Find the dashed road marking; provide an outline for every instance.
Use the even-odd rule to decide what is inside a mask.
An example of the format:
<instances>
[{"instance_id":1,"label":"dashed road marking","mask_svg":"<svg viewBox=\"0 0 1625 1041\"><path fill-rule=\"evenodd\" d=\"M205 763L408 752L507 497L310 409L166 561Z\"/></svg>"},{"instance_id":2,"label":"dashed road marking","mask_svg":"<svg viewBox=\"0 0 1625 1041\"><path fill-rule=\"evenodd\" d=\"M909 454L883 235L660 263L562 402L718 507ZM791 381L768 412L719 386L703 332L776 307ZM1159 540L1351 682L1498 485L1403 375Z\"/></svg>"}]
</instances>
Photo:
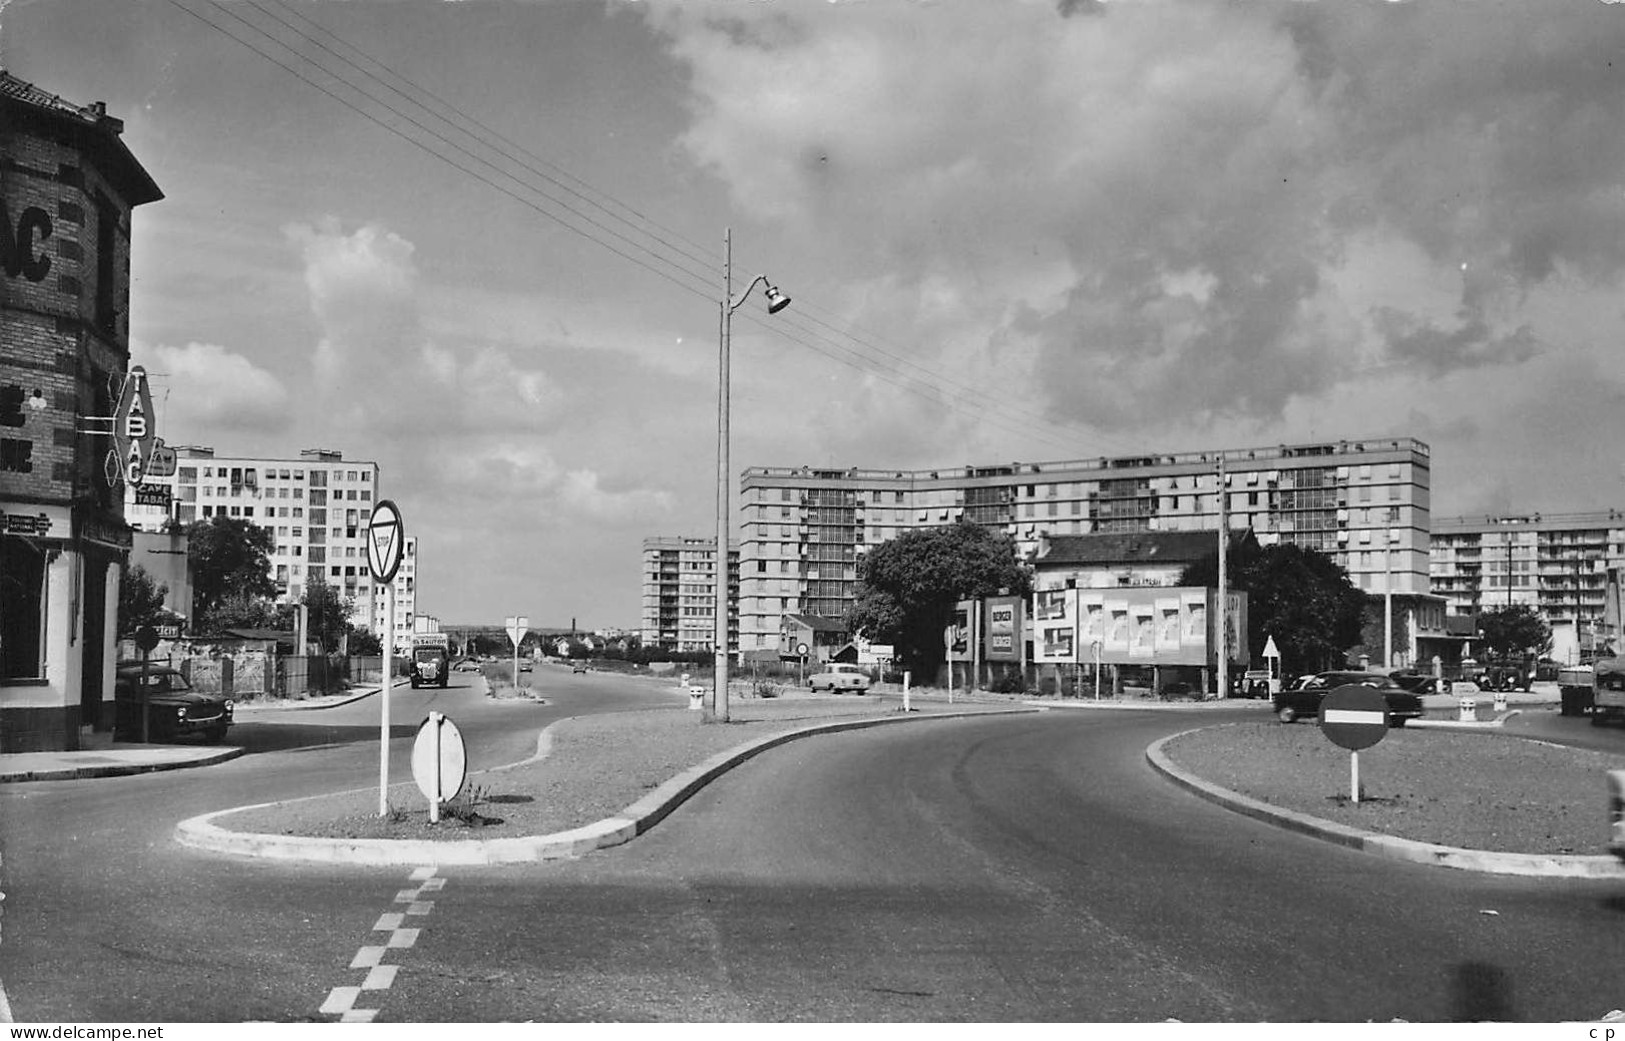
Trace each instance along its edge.
<instances>
[{"instance_id":1,"label":"dashed road marking","mask_svg":"<svg viewBox=\"0 0 1625 1041\"><path fill-rule=\"evenodd\" d=\"M392 911L381 914L370 931L389 933L382 943L362 944L347 968L367 971L359 985L334 986L319 1010L320 1014L339 1017L339 1022L373 1022L380 1009L355 1007L365 993L370 1003L379 1003L383 993L390 989L400 968L399 964L385 964L390 953L414 948L422 929L404 925L409 915L415 918L431 914L435 901L423 899L425 894L439 892L445 887L446 879L435 874L437 868L429 866L414 869L409 877L417 886L397 891L392 902L395 906L406 904L404 911Z\"/></svg>"}]
</instances>

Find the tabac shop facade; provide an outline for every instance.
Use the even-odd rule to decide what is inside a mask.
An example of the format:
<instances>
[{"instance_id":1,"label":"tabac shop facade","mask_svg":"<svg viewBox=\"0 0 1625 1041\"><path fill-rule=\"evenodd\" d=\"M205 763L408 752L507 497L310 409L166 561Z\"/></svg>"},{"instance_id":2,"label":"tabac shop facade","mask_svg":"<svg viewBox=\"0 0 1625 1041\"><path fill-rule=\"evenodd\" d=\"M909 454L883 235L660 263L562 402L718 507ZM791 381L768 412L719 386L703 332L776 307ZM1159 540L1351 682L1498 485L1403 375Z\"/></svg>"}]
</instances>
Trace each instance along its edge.
<instances>
[{"instance_id":1,"label":"tabac shop facade","mask_svg":"<svg viewBox=\"0 0 1625 1041\"><path fill-rule=\"evenodd\" d=\"M132 540L123 518L123 482L142 461L128 459L128 437L115 438L114 415L123 413L126 433L151 421L128 413L150 408L141 380L128 373L128 305L132 208L163 197L153 180L121 142L122 121L107 116L101 105L79 107L0 71L0 752L77 749L81 727L110 728L119 578ZM137 452L150 451L150 430Z\"/></svg>"}]
</instances>

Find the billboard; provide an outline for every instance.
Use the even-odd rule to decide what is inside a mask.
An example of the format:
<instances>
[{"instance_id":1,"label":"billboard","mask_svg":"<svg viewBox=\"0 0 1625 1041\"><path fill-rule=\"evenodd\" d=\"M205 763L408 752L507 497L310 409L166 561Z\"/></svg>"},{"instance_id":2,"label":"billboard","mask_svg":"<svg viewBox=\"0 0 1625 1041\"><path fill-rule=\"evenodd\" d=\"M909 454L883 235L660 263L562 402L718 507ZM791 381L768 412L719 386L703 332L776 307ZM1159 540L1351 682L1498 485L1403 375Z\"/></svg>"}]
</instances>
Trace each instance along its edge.
<instances>
[{"instance_id":1,"label":"billboard","mask_svg":"<svg viewBox=\"0 0 1625 1041\"><path fill-rule=\"evenodd\" d=\"M1201 666L1210 664L1209 648L1216 644L1210 606L1217 592L1203 587L1126 587L1113 589L1065 589L1036 591L1032 602L1033 660L1039 663L1091 663L1097 659L1106 664L1180 665ZM1246 664L1246 593L1229 593L1231 660Z\"/></svg>"},{"instance_id":2,"label":"billboard","mask_svg":"<svg viewBox=\"0 0 1625 1041\"><path fill-rule=\"evenodd\" d=\"M985 601L984 656L987 661L1021 661L1023 656L1023 619L1025 602L1020 596L990 597Z\"/></svg>"}]
</instances>

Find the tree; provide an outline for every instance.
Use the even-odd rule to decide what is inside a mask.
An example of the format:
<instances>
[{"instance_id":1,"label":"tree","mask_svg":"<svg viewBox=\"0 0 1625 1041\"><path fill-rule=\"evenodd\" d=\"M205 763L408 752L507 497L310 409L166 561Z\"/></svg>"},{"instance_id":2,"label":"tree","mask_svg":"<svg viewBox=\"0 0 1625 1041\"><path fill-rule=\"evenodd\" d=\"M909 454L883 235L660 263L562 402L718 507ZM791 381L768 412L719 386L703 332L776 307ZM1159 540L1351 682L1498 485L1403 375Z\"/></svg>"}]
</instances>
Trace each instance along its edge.
<instances>
[{"instance_id":1,"label":"tree","mask_svg":"<svg viewBox=\"0 0 1625 1041\"><path fill-rule=\"evenodd\" d=\"M169 587L156 581L140 564L125 569L120 578L117 628L119 636L131 636L143 625L154 625L173 617L164 607Z\"/></svg>"},{"instance_id":2,"label":"tree","mask_svg":"<svg viewBox=\"0 0 1625 1041\"><path fill-rule=\"evenodd\" d=\"M1248 593L1248 645L1251 656L1260 658L1267 639L1273 637L1282 657L1283 674L1314 672L1341 665L1343 652L1361 642L1365 596L1349 579L1346 571L1327 555L1291 543L1260 547L1250 539L1236 543L1227 560L1228 588ZM1180 578L1181 585L1217 586L1217 550L1212 555L1187 567Z\"/></svg>"},{"instance_id":3,"label":"tree","mask_svg":"<svg viewBox=\"0 0 1625 1041\"><path fill-rule=\"evenodd\" d=\"M306 609L306 623L307 639L318 643L323 653L336 653L344 642L344 638L352 633L355 628L350 620L354 610L354 599L343 595L318 577L307 585L302 601Z\"/></svg>"},{"instance_id":4,"label":"tree","mask_svg":"<svg viewBox=\"0 0 1625 1041\"><path fill-rule=\"evenodd\" d=\"M1534 608L1523 604L1515 604L1480 613L1477 619L1477 628L1487 649L1497 656L1505 658L1520 657L1528 653L1545 654L1551 650L1552 640L1549 625Z\"/></svg>"},{"instance_id":5,"label":"tree","mask_svg":"<svg viewBox=\"0 0 1625 1041\"><path fill-rule=\"evenodd\" d=\"M381 655L383 650L382 640L379 635L368 629L353 626L349 634L348 649L349 654L353 655L368 656Z\"/></svg>"},{"instance_id":6,"label":"tree","mask_svg":"<svg viewBox=\"0 0 1625 1041\"><path fill-rule=\"evenodd\" d=\"M238 596L250 601L259 598L269 600L275 597L277 588L270 574L270 554L274 548L274 537L270 529L261 527L246 519L216 516L192 524L185 530L190 542L188 556L193 572L193 618L201 621L213 617L218 607L229 597Z\"/></svg>"},{"instance_id":7,"label":"tree","mask_svg":"<svg viewBox=\"0 0 1625 1041\"><path fill-rule=\"evenodd\" d=\"M944 658L943 632L951 623L957 601L1005 594L1026 597L1031 591L1031 573L1018 559L1011 536L963 521L952 525L909 531L870 550L858 563L857 597L846 622L851 630L874 642L892 644L905 669L923 677L934 676Z\"/></svg>"},{"instance_id":8,"label":"tree","mask_svg":"<svg viewBox=\"0 0 1625 1041\"><path fill-rule=\"evenodd\" d=\"M229 629L287 629L292 627L292 605L278 605L268 597L230 592L199 619L197 627L200 632L217 634Z\"/></svg>"}]
</instances>

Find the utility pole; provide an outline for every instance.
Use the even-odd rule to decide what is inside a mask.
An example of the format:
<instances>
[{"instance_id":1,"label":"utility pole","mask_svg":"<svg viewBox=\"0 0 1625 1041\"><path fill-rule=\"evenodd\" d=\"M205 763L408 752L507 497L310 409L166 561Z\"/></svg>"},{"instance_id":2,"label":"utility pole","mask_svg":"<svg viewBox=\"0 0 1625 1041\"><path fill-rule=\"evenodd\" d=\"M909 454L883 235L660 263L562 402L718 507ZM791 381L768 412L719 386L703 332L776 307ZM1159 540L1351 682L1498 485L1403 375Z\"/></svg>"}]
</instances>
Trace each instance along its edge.
<instances>
[{"instance_id":1,"label":"utility pole","mask_svg":"<svg viewBox=\"0 0 1625 1041\"><path fill-rule=\"evenodd\" d=\"M1218 696L1223 699L1229 693L1227 564L1228 540L1228 489L1224 458L1221 452L1218 463L1218 522L1219 528L1217 613L1218 653L1217 670Z\"/></svg>"}]
</instances>

